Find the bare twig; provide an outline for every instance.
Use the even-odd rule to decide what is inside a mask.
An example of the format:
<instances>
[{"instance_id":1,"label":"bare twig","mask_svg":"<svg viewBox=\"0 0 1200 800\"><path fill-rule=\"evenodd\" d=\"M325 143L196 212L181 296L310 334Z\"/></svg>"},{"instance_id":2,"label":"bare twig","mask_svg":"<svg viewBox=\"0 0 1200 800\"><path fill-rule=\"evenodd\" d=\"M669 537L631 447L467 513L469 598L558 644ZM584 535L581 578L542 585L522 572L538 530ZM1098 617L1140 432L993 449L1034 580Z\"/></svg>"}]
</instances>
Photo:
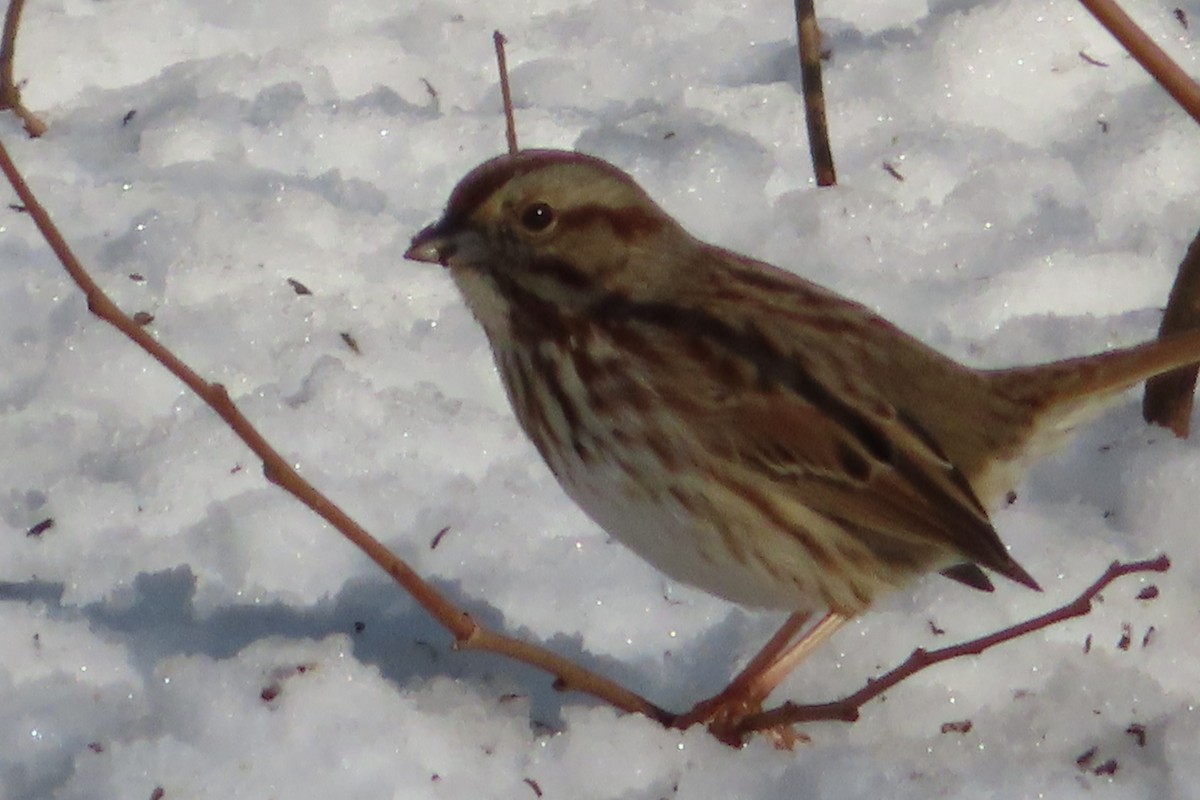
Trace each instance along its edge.
<instances>
[{"instance_id":1,"label":"bare twig","mask_svg":"<svg viewBox=\"0 0 1200 800\"><path fill-rule=\"evenodd\" d=\"M836 185L836 177L828 130L821 66L821 34L816 20L814 0L795 0L795 11L797 23L797 36L801 74L802 92L804 97L807 129L814 172L818 186Z\"/></svg>"},{"instance_id":2,"label":"bare twig","mask_svg":"<svg viewBox=\"0 0 1200 800\"><path fill-rule=\"evenodd\" d=\"M1165 572L1171 564L1165 554L1153 559L1127 563L1115 562L1090 586L1074 600L1047 613L992 634L952 646L930 651L916 649L903 663L881 676L870 680L862 689L838 701L809 705L786 703L775 709L745 717L738 726L743 736L751 733L806 722L825 720L856 721L863 705L907 678L935 664L968 655L977 655L995 646L1090 612L1092 600L1112 582L1125 575L1143 572Z\"/></svg>"},{"instance_id":3,"label":"bare twig","mask_svg":"<svg viewBox=\"0 0 1200 800\"><path fill-rule=\"evenodd\" d=\"M506 125L506 135L509 154L514 155L519 152L512 101L506 59L505 45L507 40L500 31L496 30L493 36L497 59Z\"/></svg>"},{"instance_id":4,"label":"bare twig","mask_svg":"<svg viewBox=\"0 0 1200 800\"><path fill-rule=\"evenodd\" d=\"M1200 86L1191 78L1112 0L1079 0L1085 7L1157 81L1193 119L1200 123Z\"/></svg>"},{"instance_id":5,"label":"bare twig","mask_svg":"<svg viewBox=\"0 0 1200 800\"><path fill-rule=\"evenodd\" d=\"M40 137L47 129L44 123L25 107L21 101L20 94L14 75L14 66L16 39L25 0L10 0L5 19L2 39L0 39L0 110L12 109L21 119L30 138Z\"/></svg>"},{"instance_id":6,"label":"bare twig","mask_svg":"<svg viewBox=\"0 0 1200 800\"><path fill-rule=\"evenodd\" d=\"M1178 438L1186 438L1190 431L1190 422L1199 367L1192 365L1147 380L1143 402L1143 417L1147 422L1169 428ZM1159 329L1159 339L1171 334L1200 327L1200 232L1188 249L1179 267Z\"/></svg>"}]
</instances>

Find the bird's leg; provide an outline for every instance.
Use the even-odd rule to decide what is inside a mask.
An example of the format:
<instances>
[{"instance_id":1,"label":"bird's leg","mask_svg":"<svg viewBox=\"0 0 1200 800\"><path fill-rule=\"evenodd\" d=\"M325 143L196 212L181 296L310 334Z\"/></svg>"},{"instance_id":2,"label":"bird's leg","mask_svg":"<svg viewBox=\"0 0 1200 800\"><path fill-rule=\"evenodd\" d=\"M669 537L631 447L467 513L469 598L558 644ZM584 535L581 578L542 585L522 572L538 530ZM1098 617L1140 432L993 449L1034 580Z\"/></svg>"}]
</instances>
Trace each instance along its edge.
<instances>
[{"instance_id":1,"label":"bird's leg","mask_svg":"<svg viewBox=\"0 0 1200 800\"><path fill-rule=\"evenodd\" d=\"M762 670L756 678L752 687L756 701L760 705L767 697L787 676L835 633L849 621L849 617L835 612L829 612Z\"/></svg>"},{"instance_id":2,"label":"bird's leg","mask_svg":"<svg viewBox=\"0 0 1200 800\"><path fill-rule=\"evenodd\" d=\"M765 645L721 692L696 704L692 709L675 719L673 726L684 729L701 722L708 724L713 733L723 740L732 743L740 739L736 723L749 714L757 712L771 692L810 654L842 626L849 618L831 611L796 640L792 641L811 617L810 613L792 614Z\"/></svg>"}]
</instances>

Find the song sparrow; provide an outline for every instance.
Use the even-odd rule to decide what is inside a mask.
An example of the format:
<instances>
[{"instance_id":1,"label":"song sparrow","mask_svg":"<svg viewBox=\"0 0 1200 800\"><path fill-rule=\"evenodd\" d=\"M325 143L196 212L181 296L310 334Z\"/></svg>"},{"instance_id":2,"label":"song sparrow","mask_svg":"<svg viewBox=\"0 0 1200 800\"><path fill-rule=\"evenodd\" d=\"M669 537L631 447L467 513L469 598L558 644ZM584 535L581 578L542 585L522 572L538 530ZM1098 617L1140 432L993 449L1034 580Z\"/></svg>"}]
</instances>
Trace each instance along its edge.
<instances>
[{"instance_id":1,"label":"song sparrow","mask_svg":"<svg viewBox=\"0 0 1200 800\"><path fill-rule=\"evenodd\" d=\"M1114 395L1149 376L1200 360L1200 333L1082 358L995 371L966 368L926 346L859 304L783 270L698 241L654 203L629 175L602 160L571 152L527 151L486 161L454 189L442 219L418 233L405 257L445 265L487 335L507 393L521 424L567 493L603 528L668 575L740 604L805 612L824 607L843 617L862 612L879 595L933 569L982 590L992 587L981 566L1031 588L1038 584L1005 550L986 512L1004 499L1028 466Z\"/></svg>"}]
</instances>

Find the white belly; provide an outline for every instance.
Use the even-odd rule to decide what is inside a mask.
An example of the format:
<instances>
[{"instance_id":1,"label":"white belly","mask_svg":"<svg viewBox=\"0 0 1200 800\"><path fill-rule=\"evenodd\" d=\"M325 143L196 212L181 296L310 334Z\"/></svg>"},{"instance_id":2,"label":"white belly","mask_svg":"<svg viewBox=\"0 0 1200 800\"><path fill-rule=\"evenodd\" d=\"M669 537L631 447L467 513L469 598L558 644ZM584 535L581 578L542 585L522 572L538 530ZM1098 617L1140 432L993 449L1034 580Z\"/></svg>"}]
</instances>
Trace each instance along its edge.
<instances>
[{"instance_id":1,"label":"white belly","mask_svg":"<svg viewBox=\"0 0 1200 800\"><path fill-rule=\"evenodd\" d=\"M764 531L747 531L715 518L723 515L713 509L710 514L695 514L693 510L708 503L708 499L674 481L657 493L632 481L622 468L608 461L586 464L574 459L553 467L565 491L600 527L669 577L742 605L792 611L822 610L824 604L811 589L784 575L783 562L809 559L799 548L789 554L778 551L791 549L781 540L764 549ZM740 542L740 557L734 553L728 541L735 536Z\"/></svg>"}]
</instances>

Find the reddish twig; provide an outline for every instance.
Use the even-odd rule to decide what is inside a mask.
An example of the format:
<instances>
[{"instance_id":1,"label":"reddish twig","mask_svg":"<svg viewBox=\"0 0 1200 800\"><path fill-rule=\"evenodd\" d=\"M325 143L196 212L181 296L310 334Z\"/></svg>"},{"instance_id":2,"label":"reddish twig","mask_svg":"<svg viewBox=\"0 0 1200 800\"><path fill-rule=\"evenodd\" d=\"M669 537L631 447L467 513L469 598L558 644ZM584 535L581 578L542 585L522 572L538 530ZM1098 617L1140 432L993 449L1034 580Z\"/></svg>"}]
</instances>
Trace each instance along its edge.
<instances>
[{"instance_id":1,"label":"reddish twig","mask_svg":"<svg viewBox=\"0 0 1200 800\"><path fill-rule=\"evenodd\" d=\"M24 0L10 0L6 14L2 38L0 42L0 110L12 110L22 120L26 130L31 138L40 137L47 130L46 125L23 105L20 96L20 92L14 77L14 66L16 41Z\"/></svg>"},{"instance_id":2,"label":"reddish twig","mask_svg":"<svg viewBox=\"0 0 1200 800\"><path fill-rule=\"evenodd\" d=\"M818 186L836 185L836 176L829 136L821 63L821 36L815 13L814 0L795 0L795 11L797 26L797 41L801 71L801 83L804 100L807 130L815 178Z\"/></svg>"},{"instance_id":3,"label":"reddish twig","mask_svg":"<svg viewBox=\"0 0 1200 800\"><path fill-rule=\"evenodd\" d=\"M963 656L976 655L998 645L1090 612L1093 599L1112 582L1125 575L1142 572L1165 572L1171 564L1165 554L1153 559L1127 563L1113 562L1098 579L1074 600L1047 613L989 635L955 645L931 651L917 649L901 664L878 678L869 680L863 688L840 700L828 703L805 705L786 703L774 709L745 717L737 727L741 735L807 722L825 720L856 721L863 705L912 675L936 664Z\"/></svg>"},{"instance_id":4,"label":"reddish twig","mask_svg":"<svg viewBox=\"0 0 1200 800\"><path fill-rule=\"evenodd\" d=\"M1084 6L1119 42L1138 62L1176 101L1193 119L1200 123L1200 86L1190 77L1112 0L1079 0Z\"/></svg>"},{"instance_id":5,"label":"reddish twig","mask_svg":"<svg viewBox=\"0 0 1200 800\"><path fill-rule=\"evenodd\" d=\"M505 45L507 40L500 31L496 29L493 36L496 53L506 125L506 136L509 155L515 155L519 152L506 58Z\"/></svg>"}]
</instances>

